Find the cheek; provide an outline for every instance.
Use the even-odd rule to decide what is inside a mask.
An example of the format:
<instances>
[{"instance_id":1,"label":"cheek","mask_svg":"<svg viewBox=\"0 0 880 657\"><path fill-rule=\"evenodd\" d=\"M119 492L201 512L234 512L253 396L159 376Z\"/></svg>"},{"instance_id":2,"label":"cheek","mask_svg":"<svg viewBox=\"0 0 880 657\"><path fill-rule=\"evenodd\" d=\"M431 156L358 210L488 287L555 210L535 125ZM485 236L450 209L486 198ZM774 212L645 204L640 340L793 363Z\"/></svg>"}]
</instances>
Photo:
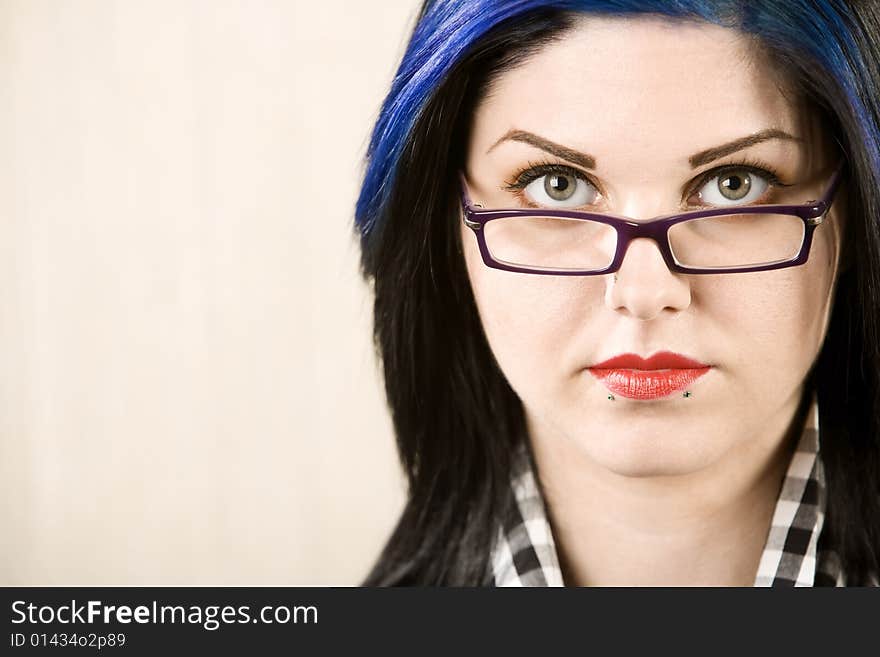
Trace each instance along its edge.
<instances>
[{"instance_id":1,"label":"cheek","mask_svg":"<svg viewBox=\"0 0 880 657\"><path fill-rule=\"evenodd\" d=\"M815 356L820 348L825 335L833 304L840 252L840 238L835 225L826 224L817 230L814 237L809 260L803 267L792 269L792 305L796 305L791 318L792 330L798 331L801 348L811 356Z\"/></svg>"},{"instance_id":2,"label":"cheek","mask_svg":"<svg viewBox=\"0 0 880 657\"><path fill-rule=\"evenodd\" d=\"M803 266L763 273L718 277L707 286L701 287L697 312L705 316L696 322L696 326L711 326L716 335L724 337L732 369L737 370L757 388L772 388L783 383L800 384L821 348L832 308L838 246L832 230L821 236L817 230L808 262Z\"/></svg>"},{"instance_id":3,"label":"cheek","mask_svg":"<svg viewBox=\"0 0 880 657\"><path fill-rule=\"evenodd\" d=\"M559 374L568 364L569 355L566 348L577 334L583 332L585 319L595 315L602 298L600 277L560 277L513 273L489 268L482 261L475 238L468 228L462 235L468 273L479 314L490 347L504 374L517 390L519 383L536 382Z\"/></svg>"}]
</instances>

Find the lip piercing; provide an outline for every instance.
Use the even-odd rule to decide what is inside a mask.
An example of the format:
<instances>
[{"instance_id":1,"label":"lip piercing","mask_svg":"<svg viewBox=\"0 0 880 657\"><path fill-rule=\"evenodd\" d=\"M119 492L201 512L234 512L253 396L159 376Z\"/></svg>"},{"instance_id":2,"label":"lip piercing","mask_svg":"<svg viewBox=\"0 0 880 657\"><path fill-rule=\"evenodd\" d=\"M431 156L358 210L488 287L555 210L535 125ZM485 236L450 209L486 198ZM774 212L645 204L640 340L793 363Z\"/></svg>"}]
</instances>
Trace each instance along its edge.
<instances>
[{"instance_id":1,"label":"lip piercing","mask_svg":"<svg viewBox=\"0 0 880 657\"><path fill-rule=\"evenodd\" d=\"M609 400L615 400L615 397L611 394L609 394L607 398Z\"/></svg>"}]
</instances>

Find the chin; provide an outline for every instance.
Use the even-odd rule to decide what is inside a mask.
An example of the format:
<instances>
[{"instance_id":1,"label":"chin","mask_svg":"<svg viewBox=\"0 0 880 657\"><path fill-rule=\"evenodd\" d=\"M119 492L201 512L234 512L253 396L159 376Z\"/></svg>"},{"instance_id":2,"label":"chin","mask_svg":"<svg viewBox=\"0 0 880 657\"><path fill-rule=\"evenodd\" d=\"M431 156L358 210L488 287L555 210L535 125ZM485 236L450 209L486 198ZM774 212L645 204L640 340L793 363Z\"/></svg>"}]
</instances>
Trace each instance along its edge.
<instances>
[{"instance_id":1,"label":"chin","mask_svg":"<svg viewBox=\"0 0 880 657\"><path fill-rule=\"evenodd\" d=\"M601 468L623 477L636 478L665 477L689 475L710 466L712 460L710 455L694 449L692 440L671 440L667 437L660 439L655 436L641 437L629 434L624 438L616 436L605 444L581 443L581 448L587 458Z\"/></svg>"},{"instance_id":2,"label":"chin","mask_svg":"<svg viewBox=\"0 0 880 657\"><path fill-rule=\"evenodd\" d=\"M657 459L650 462L646 460L639 461L633 460L619 460L599 464L609 471L621 477L634 478L645 478L668 477L687 475L698 469L685 464Z\"/></svg>"}]
</instances>

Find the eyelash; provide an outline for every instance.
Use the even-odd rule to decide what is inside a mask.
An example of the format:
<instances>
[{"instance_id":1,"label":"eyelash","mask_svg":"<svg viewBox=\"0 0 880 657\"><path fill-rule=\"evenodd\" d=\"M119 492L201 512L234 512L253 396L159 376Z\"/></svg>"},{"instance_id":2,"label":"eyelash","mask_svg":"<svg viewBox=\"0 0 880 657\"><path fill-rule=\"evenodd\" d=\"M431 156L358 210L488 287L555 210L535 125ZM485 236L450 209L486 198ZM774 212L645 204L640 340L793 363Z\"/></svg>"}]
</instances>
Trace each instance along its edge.
<instances>
[{"instance_id":1,"label":"eyelash","mask_svg":"<svg viewBox=\"0 0 880 657\"><path fill-rule=\"evenodd\" d=\"M587 182L601 193L600 187L588 176L581 171L573 167L549 161L543 161L533 162L529 161L527 167L514 175L511 179L504 182L504 189L515 194L521 201L527 204L532 203L524 197L523 190L533 181L546 175L559 174L572 175ZM704 172L694 184L688 193L688 198L694 195L705 183L730 171L745 170L760 176L767 180L769 189L777 187L788 187L792 185L781 181L779 171L764 161L751 157L747 157L737 162L726 164Z\"/></svg>"}]
</instances>

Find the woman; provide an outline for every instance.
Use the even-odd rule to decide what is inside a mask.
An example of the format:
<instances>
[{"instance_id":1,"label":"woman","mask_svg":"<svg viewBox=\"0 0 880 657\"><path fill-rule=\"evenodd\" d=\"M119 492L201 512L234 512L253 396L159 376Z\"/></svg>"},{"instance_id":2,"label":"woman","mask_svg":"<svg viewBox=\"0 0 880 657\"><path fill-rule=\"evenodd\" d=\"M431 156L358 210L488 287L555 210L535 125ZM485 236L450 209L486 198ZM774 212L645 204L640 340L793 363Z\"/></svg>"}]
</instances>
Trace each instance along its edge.
<instances>
[{"instance_id":1,"label":"woman","mask_svg":"<svg viewBox=\"0 0 880 657\"><path fill-rule=\"evenodd\" d=\"M366 585L876 585L880 566L880 484L878 315L880 184L880 11L874 3L804 0L783 3L606 1L426 1L374 131L356 217L361 238L363 275L374 285L376 339L410 499Z\"/></svg>"}]
</instances>

